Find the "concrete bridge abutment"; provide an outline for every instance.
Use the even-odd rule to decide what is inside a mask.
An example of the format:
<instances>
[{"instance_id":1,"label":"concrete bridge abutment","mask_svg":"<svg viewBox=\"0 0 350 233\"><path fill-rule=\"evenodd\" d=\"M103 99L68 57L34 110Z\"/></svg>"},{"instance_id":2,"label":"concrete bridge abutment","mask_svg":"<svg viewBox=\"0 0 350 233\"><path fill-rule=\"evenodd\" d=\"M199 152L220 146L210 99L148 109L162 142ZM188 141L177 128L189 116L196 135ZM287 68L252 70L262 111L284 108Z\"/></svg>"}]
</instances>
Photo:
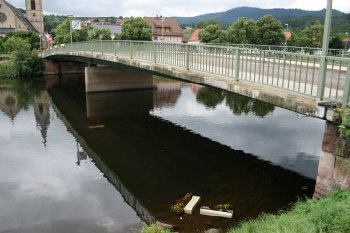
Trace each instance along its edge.
<instances>
[{"instance_id":1,"label":"concrete bridge abutment","mask_svg":"<svg viewBox=\"0 0 350 233\"><path fill-rule=\"evenodd\" d=\"M44 59L45 70L44 71L44 75L56 75L60 76L65 75L69 75L84 74L85 70L84 71L85 65L85 64L80 62L62 61L57 61L50 59Z\"/></svg>"},{"instance_id":2,"label":"concrete bridge abutment","mask_svg":"<svg viewBox=\"0 0 350 233\"><path fill-rule=\"evenodd\" d=\"M128 71L121 69L117 69L109 67L85 67L85 85L87 93L100 92L115 91L128 90L149 89L153 88L153 74L137 71Z\"/></svg>"},{"instance_id":3,"label":"concrete bridge abutment","mask_svg":"<svg viewBox=\"0 0 350 233\"><path fill-rule=\"evenodd\" d=\"M348 189L350 186L350 140L347 140L340 137L338 127L333 123L327 122L325 130L324 137L322 145L322 149L319 166L314 195L314 197L322 197L327 195L334 190L341 189Z\"/></svg>"}]
</instances>

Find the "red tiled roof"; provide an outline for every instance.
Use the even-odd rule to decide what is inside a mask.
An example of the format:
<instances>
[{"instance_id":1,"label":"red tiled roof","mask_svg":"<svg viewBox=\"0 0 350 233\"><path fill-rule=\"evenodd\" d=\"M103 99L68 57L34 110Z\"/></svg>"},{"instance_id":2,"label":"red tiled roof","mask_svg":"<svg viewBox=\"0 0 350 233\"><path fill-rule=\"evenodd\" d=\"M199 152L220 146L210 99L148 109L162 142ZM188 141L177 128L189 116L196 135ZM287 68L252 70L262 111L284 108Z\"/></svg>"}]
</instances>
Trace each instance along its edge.
<instances>
[{"instance_id":1,"label":"red tiled roof","mask_svg":"<svg viewBox=\"0 0 350 233\"><path fill-rule=\"evenodd\" d=\"M196 29L192 34L188 41L189 42L199 42L199 36L200 32L204 31L202 30L204 29Z\"/></svg>"},{"instance_id":2,"label":"red tiled roof","mask_svg":"<svg viewBox=\"0 0 350 233\"><path fill-rule=\"evenodd\" d=\"M143 17L146 21L151 27L154 35L157 36L161 36L162 34L161 30L163 26L164 28L163 32L164 36L183 36L183 33L175 17ZM164 19L164 22L162 22L162 19Z\"/></svg>"},{"instance_id":3,"label":"red tiled roof","mask_svg":"<svg viewBox=\"0 0 350 233\"><path fill-rule=\"evenodd\" d=\"M289 40L291 38L292 34L292 33L288 31L289 32L284 32L284 35L285 39Z\"/></svg>"}]
</instances>

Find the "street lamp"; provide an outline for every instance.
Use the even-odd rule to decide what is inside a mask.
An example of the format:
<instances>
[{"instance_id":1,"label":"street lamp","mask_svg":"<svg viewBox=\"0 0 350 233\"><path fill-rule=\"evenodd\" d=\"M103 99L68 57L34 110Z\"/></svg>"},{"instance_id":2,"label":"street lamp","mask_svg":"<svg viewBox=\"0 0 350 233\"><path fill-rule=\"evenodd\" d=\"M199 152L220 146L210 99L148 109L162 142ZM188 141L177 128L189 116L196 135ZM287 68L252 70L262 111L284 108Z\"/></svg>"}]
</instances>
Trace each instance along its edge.
<instances>
[{"instance_id":1,"label":"street lamp","mask_svg":"<svg viewBox=\"0 0 350 233\"><path fill-rule=\"evenodd\" d=\"M164 24L165 18L162 17L161 19L162 23L162 40L164 43Z\"/></svg>"},{"instance_id":2,"label":"street lamp","mask_svg":"<svg viewBox=\"0 0 350 233\"><path fill-rule=\"evenodd\" d=\"M42 35L40 34L39 33L40 43L39 47L41 55L42 57L42 50L43 52L42 45Z\"/></svg>"},{"instance_id":3,"label":"street lamp","mask_svg":"<svg viewBox=\"0 0 350 233\"><path fill-rule=\"evenodd\" d=\"M73 34L72 23L72 19L75 17L72 15L68 15L69 20L70 24L70 38L72 44L73 42Z\"/></svg>"}]
</instances>

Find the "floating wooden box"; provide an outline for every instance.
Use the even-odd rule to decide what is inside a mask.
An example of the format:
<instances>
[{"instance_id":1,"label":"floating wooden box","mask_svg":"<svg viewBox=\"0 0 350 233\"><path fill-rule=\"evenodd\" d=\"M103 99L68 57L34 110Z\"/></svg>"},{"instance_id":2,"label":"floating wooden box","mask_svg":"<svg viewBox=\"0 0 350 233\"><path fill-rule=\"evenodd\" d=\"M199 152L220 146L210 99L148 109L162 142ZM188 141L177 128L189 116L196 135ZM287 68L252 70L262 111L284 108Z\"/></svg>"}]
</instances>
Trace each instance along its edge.
<instances>
[{"instance_id":1,"label":"floating wooden box","mask_svg":"<svg viewBox=\"0 0 350 233\"><path fill-rule=\"evenodd\" d=\"M233 212L232 210L224 211L217 210L213 210L207 207L201 207L200 212L201 215L212 216L217 217L232 218L233 216Z\"/></svg>"},{"instance_id":2,"label":"floating wooden box","mask_svg":"<svg viewBox=\"0 0 350 233\"><path fill-rule=\"evenodd\" d=\"M186 206L185 205L184 212L187 214L192 214L192 213L194 209L199 203L201 198L198 196L192 196L192 198Z\"/></svg>"}]
</instances>

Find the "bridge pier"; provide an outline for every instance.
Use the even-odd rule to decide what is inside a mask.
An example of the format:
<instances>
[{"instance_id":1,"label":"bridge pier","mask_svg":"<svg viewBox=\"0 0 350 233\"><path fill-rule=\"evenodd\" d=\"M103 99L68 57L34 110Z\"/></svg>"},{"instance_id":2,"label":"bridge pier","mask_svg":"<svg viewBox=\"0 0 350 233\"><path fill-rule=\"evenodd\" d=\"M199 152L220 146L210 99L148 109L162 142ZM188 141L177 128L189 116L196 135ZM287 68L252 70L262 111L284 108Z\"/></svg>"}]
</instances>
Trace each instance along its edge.
<instances>
[{"instance_id":1,"label":"bridge pier","mask_svg":"<svg viewBox=\"0 0 350 233\"><path fill-rule=\"evenodd\" d=\"M337 126L327 121L322 147L322 151L319 166L315 190L314 197L322 197L328 195L332 191L338 189L348 189L350 186L350 141L340 138Z\"/></svg>"},{"instance_id":2,"label":"bridge pier","mask_svg":"<svg viewBox=\"0 0 350 233\"><path fill-rule=\"evenodd\" d=\"M85 67L85 85L87 93L96 92L101 92L123 90L127 90L148 89L153 88L153 75L148 73L143 72L118 69L107 67Z\"/></svg>"}]
</instances>

